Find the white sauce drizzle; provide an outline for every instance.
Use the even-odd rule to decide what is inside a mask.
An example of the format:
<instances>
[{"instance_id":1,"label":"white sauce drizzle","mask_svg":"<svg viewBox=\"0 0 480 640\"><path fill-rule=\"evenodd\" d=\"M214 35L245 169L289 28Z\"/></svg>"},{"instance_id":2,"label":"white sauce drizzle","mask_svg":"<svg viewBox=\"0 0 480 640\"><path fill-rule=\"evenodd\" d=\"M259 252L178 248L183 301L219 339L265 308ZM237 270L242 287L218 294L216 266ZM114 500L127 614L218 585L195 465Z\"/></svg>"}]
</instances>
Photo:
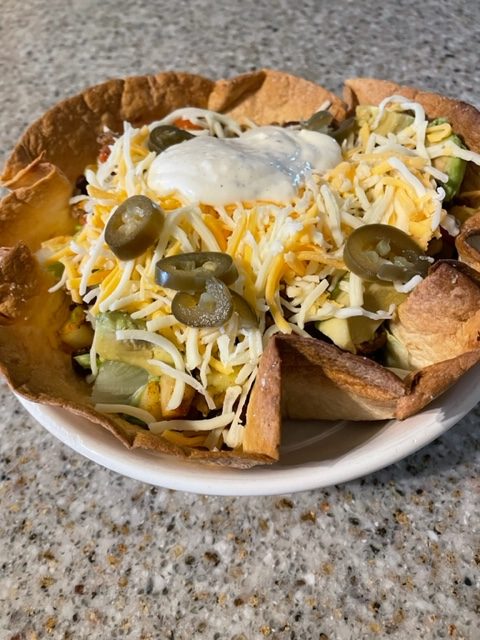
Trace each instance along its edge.
<instances>
[{"instance_id":1,"label":"white sauce drizzle","mask_svg":"<svg viewBox=\"0 0 480 640\"><path fill-rule=\"evenodd\" d=\"M190 201L216 205L222 205L242 201L265 200L287 202L293 199L298 192L298 188L313 172L324 173L342 161L341 150L337 142L327 135L307 130L290 130L272 126L250 129L237 138L216 138L208 136L201 136L171 147L158 156L151 164L147 179L149 188L160 195L177 191Z\"/></svg>"}]
</instances>

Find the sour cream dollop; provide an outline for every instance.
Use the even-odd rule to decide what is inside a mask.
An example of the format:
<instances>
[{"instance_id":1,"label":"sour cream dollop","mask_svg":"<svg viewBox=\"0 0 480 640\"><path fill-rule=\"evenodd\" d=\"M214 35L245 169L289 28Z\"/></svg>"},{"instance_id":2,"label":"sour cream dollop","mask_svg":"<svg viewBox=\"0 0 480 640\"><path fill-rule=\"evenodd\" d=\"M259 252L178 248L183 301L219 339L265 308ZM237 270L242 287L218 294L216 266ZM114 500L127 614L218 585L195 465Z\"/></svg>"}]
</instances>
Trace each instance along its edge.
<instances>
[{"instance_id":1,"label":"sour cream dollop","mask_svg":"<svg viewBox=\"0 0 480 640\"><path fill-rule=\"evenodd\" d=\"M156 157L150 167L147 180L149 188L161 195L178 190L186 200L219 206L239 201L270 200L277 202L289 202L296 194L299 187L312 172L324 173L342 161L341 150L337 142L327 135L307 130L290 130L274 126L266 126L248 130L237 138L218 138L211 136L200 136L169 148Z\"/></svg>"}]
</instances>

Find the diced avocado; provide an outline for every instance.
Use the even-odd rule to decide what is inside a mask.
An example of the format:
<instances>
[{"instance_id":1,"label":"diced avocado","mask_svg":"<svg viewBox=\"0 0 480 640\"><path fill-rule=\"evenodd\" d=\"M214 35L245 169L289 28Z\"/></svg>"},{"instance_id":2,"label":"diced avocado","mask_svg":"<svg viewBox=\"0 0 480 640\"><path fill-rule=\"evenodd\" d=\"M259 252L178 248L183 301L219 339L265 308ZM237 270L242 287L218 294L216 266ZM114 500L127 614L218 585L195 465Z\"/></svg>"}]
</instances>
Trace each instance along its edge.
<instances>
[{"instance_id":1,"label":"diced avocado","mask_svg":"<svg viewBox=\"0 0 480 640\"><path fill-rule=\"evenodd\" d=\"M462 184L467 166L467 161L451 156L442 156L432 160L433 166L444 173L448 175L448 181L442 184L446 194L444 200L446 202L452 200L458 192ZM461 139L457 134L453 133L448 137L441 141L443 142L450 141L458 146L462 148L467 148ZM447 118L437 118L430 123L430 126L440 125L448 122Z\"/></svg>"},{"instance_id":2,"label":"diced avocado","mask_svg":"<svg viewBox=\"0 0 480 640\"><path fill-rule=\"evenodd\" d=\"M139 340L117 340L115 332L121 330L145 329L145 323L132 320L129 314L116 311L99 314L95 320L95 343L97 354L104 360L120 361L146 369L153 375L158 375L158 369L148 363L148 359L158 359L169 364L173 364L170 356L163 350L150 343Z\"/></svg>"},{"instance_id":3,"label":"diced avocado","mask_svg":"<svg viewBox=\"0 0 480 640\"><path fill-rule=\"evenodd\" d=\"M144 342L138 342L123 340L117 340L115 332L119 330L129 330L141 328L131 318L129 314L115 311L99 314L95 320L95 345L97 353L103 360L110 361L120 361L139 366L143 366L148 359L153 358L153 346Z\"/></svg>"},{"instance_id":4,"label":"diced avocado","mask_svg":"<svg viewBox=\"0 0 480 640\"><path fill-rule=\"evenodd\" d=\"M117 311L109 311L111 312L101 313L96 317L95 322L96 329L99 326L102 330L109 331L127 330L143 328L145 327L139 323L134 321L128 313Z\"/></svg>"},{"instance_id":5,"label":"diced avocado","mask_svg":"<svg viewBox=\"0 0 480 640\"><path fill-rule=\"evenodd\" d=\"M470 218L478 212L479 207L475 206L474 207L465 205L455 205L449 208L449 213L456 218L460 225L467 221Z\"/></svg>"},{"instance_id":6,"label":"diced avocado","mask_svg":"<svg viewBox=\"0 0 480 640\"><path fill-rule=\"evenodd\" d=\"M437 169L448 175L448 180L446 183L442 183L441 185L445 191L445 196L444 201L447 202L453 199L459 191L464 178L467 162L463 159L451 156L442 156L434 159L432 161L433 166ZM455 134L453 134L444 141L450 141L464 149L465 146L460 138Z\"/></svg>"},{"instance_id":7,"label":"diced avocado","mask_svg":"<svg viewBox=\"0 0 480 640\"><path fill-rule=\"evenodd\" d=\"M141 388L148 383L148 372L143 368L123 362L108 360L101 364L92 389L92 398L95 403L129 403L132 396Z\"/></svg>"},{"instance_id":8,"label":"diced avocado","mask_svg":"<svg viewBox=\"0 0 480 640\"><path fill-rule=\"evenodd\" d=\"M400 112L396 112L385 109L379 123L375 129L375 133L386 136L389 133L397 133L409 126L414 122L414 117L406 113ZM379 112L379 108L375 106L365 105L360 105L356 107L356 118L360 127L366 122L371 127Z\"/></svg>"},{"instance_id":9,"label":"diced avocado","mask_svg":"<svg viewBox=\"0 0 480 640\"><path fill-rule=\"evenodd\" d=\"M412 369L410 362L408 351L405 345L398 340L394 335L387 331L386 333L385 360L385 365L390 368L398 369L404 371L411 371Z\"/></svg>"},{"instance_id":10,"label":"diced avocado","mask_svg":"<svg viewBox=\"0 0 480 640\"><path fill-rule=\"evenodd\" d=\"M364 301L364 306L368 311L388 310L391 304L399 305L406 298L406 294L396 291L392 285L373 282L365 282Z\"/></svg>"},{"instance_id":11,"label":"diced avocado","mask_svg":"<svg viewBox=\"0 0 480 640\"><path fill-rule=\"evenodd\" d=\"M148 412L158 420L162 419L163 415L161 401L161 391L159 379L151 378L146 385L137 392L132 399L132 404Z\"/></svg>"},{"instance_id":12,"label":"diced avocado","mask_svg":"<svg viewBox=\"0 0 480 640\"><path fill-rule=\"evenodd\" d=\"M360 316L346 318L333 318L317 322L316 326L319 331L331 339L338 347L355 354L361 344L372 341L383 320L375 320ZM364 308L369 311L388 310L391 304L399 305L404 299L406 295L396 291L393 286L372 282L364 282ZM338 295L334 299L345 306L349 305L348 294L337 287Z\"/></svg>"}]
</instances>

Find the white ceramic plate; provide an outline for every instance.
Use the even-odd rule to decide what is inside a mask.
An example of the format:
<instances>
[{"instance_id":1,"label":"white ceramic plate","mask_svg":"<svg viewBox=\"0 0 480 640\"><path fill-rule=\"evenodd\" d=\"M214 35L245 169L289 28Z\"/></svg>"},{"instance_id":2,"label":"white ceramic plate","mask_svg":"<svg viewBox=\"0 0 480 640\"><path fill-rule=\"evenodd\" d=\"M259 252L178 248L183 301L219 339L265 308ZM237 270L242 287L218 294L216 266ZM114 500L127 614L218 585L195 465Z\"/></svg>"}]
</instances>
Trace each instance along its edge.
<instances>
[{"instance_id":1,"label":"white ceramic plate","mask_svg":"<svg viewBox=\"0 0 480 640\"><path fill-rule=\"evenodd\" d=\"M377 423L329 422L287 422L283 428L281 460L279 464L244 470L198 465L140 450L128 450L108 432L97 425L58 408L39 405L18 397L25 408L50 432L69 447L90 459L123 475L157 486L203 494L237 496L282 494L329 486L357 478L396 462L435 439L457 422L480 400L479 388L480 368L475 368L464 376L455 386L424 411L402 422L394 420Z\"/></svg>"}]
</instances>

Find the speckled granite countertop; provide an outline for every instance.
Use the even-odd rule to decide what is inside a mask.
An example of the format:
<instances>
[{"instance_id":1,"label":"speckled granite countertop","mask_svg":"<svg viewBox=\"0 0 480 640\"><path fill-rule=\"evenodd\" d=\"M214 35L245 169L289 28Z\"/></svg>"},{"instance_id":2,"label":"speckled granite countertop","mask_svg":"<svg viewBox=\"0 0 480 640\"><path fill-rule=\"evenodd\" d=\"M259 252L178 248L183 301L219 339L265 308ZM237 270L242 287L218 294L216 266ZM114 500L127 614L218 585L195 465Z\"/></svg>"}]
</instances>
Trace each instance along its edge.
<instances>
[{"instance_id":1,"label":"speckled granite countertop","mask_svg":"<svg viewBox=\"0 0 480 640\"><path fill-rule=\"evenodd\" d=\"M112 473L68 450L31 419L1 383L0 496L0 640L127 638L138 640L225 639L303 639L338 640L380 638L479 638L479 408L471 412L458 426L422 451L383 471L339 487L277 498L207 498L152 488ZM3 0L0 27L0 153L2 161L24 127L57 100L107 78L169 69L188 70L219 78L263 66L287 69L339 91L344 77L370 75L418 85L480 103L477 45L480 39L480 17L477 3L452 1L340 2L177 2L73 1Z\"/></svg>"}]
</instances>

